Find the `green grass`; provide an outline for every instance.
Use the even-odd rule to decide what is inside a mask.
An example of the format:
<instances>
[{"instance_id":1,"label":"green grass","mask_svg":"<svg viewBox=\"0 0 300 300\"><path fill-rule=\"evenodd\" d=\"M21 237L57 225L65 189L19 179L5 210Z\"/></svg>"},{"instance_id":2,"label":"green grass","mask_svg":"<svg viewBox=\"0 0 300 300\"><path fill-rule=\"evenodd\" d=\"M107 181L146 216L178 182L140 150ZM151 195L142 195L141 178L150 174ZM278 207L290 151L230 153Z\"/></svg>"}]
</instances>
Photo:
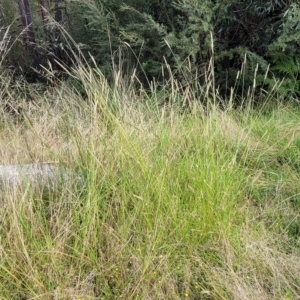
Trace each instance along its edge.
<instances>
[{"instance_id":1,"label":"green grass","mask_svg":"<svg viewBox=\"0 0 300 300\"><path fill-rule=\"evenodd\" d=\"M123 88L122 94L110 90L104 78L81 68L76 76L83 79L86 92L83 98L63 84L49 92L40 93L35 91L35 101L28 103L21 98L11 99L23 108L21 116L15 117L3 112L0 134L1 164L55 161L80 172L86 180L85 191L65 190L46 199L26 189L1 196L0 225L0 299L212 299L299 299L300 291L299 235L300 231L299 168L300 145L299 126L300 112L291 105L277 105L265 112L253 109L239 110L221 110L213 106L204 110L197 101L189 112L184 112L176 105L157 106L148 104L149 96ZM159 103L159 94L150 96Z\"/></svg>"}]
</instances>

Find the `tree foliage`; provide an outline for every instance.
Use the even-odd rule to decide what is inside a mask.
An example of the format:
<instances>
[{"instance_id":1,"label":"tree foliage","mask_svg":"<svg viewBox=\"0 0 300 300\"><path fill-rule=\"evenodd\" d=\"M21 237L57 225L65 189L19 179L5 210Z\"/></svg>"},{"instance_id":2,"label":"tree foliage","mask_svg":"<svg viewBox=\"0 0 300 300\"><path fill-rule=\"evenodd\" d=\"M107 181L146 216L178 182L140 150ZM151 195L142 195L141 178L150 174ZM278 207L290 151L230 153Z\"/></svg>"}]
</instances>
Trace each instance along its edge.
<instances>
[{"instance_id":1,"label":"tree foliage","mask_svg":"<svg viewBox=\"0 0 300 300\"><path fill-rule=\"evenodd\" d=\"M80 46L82 52L88 59L92 56L108 78L113 78L113 72L118 71L129 74L135 69L136 74L142 83L147 84L152 80L163 81L167 79L170 70L183 85L196 79L199 83L203 83L207 69L212 67L210 58L214 57L214 69L216 84L220 92L226 94L233 85L238 91L251 86L256 75L256 86L273 86L275 77L283 79L281 92L285 95L299 92L298 78L299 66L299 26L300 8L297 0L258 0L254 1L238 0L82 0L47 1L46 10L41 9L42 0L31 0L34 26L42 59L42 64L46 64L49 59L54 63L54 57L67 64L71 64L72 60L68 61L65 51L69 43L58 34L60 23L73 40ZM1 26L8 26L17 15L15 4L8 0L1 0ZM9 59L15 67L20 64L20 57L24 51L22 42L16 43ZM236 81L237 75L242 69L244 73L241 85ZM19 21L15 20L12 33L19 32ZM26 67L26 59L21 63ZM269 69L269 77L264 75Z\"/></svg>"}]
</instances>

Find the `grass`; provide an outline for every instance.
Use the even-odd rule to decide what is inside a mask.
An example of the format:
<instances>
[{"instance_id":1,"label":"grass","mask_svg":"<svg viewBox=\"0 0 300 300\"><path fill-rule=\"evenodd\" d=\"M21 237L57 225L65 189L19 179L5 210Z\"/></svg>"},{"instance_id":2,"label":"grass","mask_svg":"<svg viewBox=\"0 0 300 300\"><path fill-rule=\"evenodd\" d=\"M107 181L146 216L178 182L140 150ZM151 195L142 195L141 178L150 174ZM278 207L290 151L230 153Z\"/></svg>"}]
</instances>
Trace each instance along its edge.
<instances>
[{"instance_id":1,"label":"grass","mask_svg":"<svg viewBox=\"0 0 300 300\"><path fill-rule=\"evenodd\" d=\"M123 84L120 94L117 87L112 92L102 75L80 67L75 75L83 81L85 95L80 95L65 83L43 92L30 88L34 101L28 102L16 93L12 98L2 97L22 109L20 115L14 116L3 111L0 127L0 164L54 161L80 172L86 178L87 186L83 192L66 189L47 199L27 189L2 195L0 213L0 299L207 299L299 299L300 291L299 234L300 230L299 173L300 138L299 133L300 112L290 104L281 104L264 111L249 108L245 110L220 109L213 105L206 110L194 98L191 90L188 95L191 108L187 114L177 105L169 104L158 106L152 104L161 102L155 88L152 96L127 89ZM170 92L176 99L180 98L180 93L175 89Z\"/></svg>"}]
</instances>

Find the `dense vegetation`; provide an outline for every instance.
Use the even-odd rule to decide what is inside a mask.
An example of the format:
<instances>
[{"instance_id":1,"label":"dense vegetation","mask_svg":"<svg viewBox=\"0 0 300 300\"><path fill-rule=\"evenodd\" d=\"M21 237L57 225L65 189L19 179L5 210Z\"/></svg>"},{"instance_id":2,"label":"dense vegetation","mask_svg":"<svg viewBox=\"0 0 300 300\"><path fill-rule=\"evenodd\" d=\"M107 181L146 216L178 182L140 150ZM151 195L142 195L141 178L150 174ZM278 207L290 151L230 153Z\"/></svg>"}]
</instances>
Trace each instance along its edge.
<instances>
[{"instance_id":1,"label":"dense vegetation","mask_svg":"<svg viewBox=\"0 0 300 300\"><path fill-rule=\"evenodd\" d=\"M222 95L229 95L231 87L242 98L253 84L253 79L256 75L256 89L272 89L278 80L283 80L278 91L283 96L297 95L299 91L298 73L299 69L299 19L300 9L297 0L244 1L232 0L174 0L126 0L90 0L86 1L70 0L30 0L32 28L24 30L29 23L18 17L20 11L14 1L2 0L0 8L1 15L0 22L2 38L1 51L11 48L8 54L2 58L2 70L36 80L38 76L32 73L32 66L40 72L39 64L48 68L50 62L53 69L59 72L64 70L61 64L68 68L77 63L70 50L76 43L88 62L94 60L106 77L113 81L113 71L118 71L129 76L134 73L145 88L149 88L153 81L164 84L174 75L185 91L186 85L204 83L208 67L214 58L214 78L216 86ZM29 0L18 0L19 7ZM244 78L236 79L242 70ZM32 35L27 35L32 30Z\"/></svg>"},{"instance_id":2,"label":"dense vegetation","mask_svg":"<svg viewBox=\"0 0 300 300\"><path fill-rule=\"evenodd\" d=\"M53 193L34 190L28 185L9 190L0 190L0 299L68 299L72 300L105 299L182 299L205 300L225 299L248 300L299 299L300 291L300 167L300 148L298 96L299 7L297 1L169 0L51 0L0 0L1 37L0 42L0 165L46 162L65 167L79 174L85 184L63 187Z\"/></svg>"},{"instance_id":3,"label":"dense vegetation","mask_svg":"<svg viewBox=\"0 0 300 300\"><path fill-rule=\"evenodd\" d=\"M184 112L178 102L173 101L167 105L155 105L164 101L164 96L153 87L153 92L141 91L120 83L112 89L99 71L85 68L82 64L73 74L83 83L86 93L84 97L63 81L45 91L31 85L27 92L32 100L28 102L24 95L14 93L14 88L2 85L2 90L23 109L17 115L1 110L0 135L0 164L18 164L36 162L54 162L74 170L85 178L85 190L65 187L57 193L46 195L24 186L17 190L1 192L0 229L0 298L5 299L171 299L237 299L298 299L300 293L299 234L300 229L299 172L300 145L299 128L300 112L293 104L282 104L279 98L270 97L265 107L253 109L251 96L246 101L246 108L235 111L229 103L221 111L209 96L211 82L207 79L207 92L191 90L183 99L191 104L190 112ZM183 98L174 80L171 93L174 100ZM207 106L200 105L196 95L203 93Z\"/></svg>"}]
</instances>

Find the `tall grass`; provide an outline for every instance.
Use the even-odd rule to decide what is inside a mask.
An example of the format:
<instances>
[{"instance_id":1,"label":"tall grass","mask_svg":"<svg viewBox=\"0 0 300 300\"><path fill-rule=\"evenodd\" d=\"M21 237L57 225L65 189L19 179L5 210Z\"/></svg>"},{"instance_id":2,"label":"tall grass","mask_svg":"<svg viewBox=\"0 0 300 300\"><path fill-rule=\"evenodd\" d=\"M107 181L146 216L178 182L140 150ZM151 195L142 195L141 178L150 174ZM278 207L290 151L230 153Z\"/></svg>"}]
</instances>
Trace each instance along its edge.
<instances>
[{"instance_id":1,"label":"tall grass","mask_svg":"<svg viewBox=\"0 0 300 300\"><path fill-rule=\"evenodd\" d=\"M3 102L18 106L21 110L3 111L0 123L0 164L17 164L45 161L53 161L75 170L86 179L86 187L83 192L66 188L48 199L26 188L14 192L1 194L0 225L0 299L270 299L298 299L300 294L299 233L300 229L299 208L299 112L290 105L277 105L268 110L258 111L249 106L247 110L233 110L230 104L221 110L217 106L215 90L212 103L207 110L200 105L196 95L203 95L209 104L211 83L206 91L190 89L184 94L174 78L167 89L171 95L167 105L151 105L155 103L166 103L166 92L162 93L153 85L151 95L128 88L123 83L112 90L99 71L80 65L72 74L82 85L85 94L80 95L66 82L42 92L31 87L32 101L28 102L22 95L10 93L10 85L4 85ZM189 112L184 112L175 102L179 99L179 103L189 103Z\"/></svg>"}]
</instances>

